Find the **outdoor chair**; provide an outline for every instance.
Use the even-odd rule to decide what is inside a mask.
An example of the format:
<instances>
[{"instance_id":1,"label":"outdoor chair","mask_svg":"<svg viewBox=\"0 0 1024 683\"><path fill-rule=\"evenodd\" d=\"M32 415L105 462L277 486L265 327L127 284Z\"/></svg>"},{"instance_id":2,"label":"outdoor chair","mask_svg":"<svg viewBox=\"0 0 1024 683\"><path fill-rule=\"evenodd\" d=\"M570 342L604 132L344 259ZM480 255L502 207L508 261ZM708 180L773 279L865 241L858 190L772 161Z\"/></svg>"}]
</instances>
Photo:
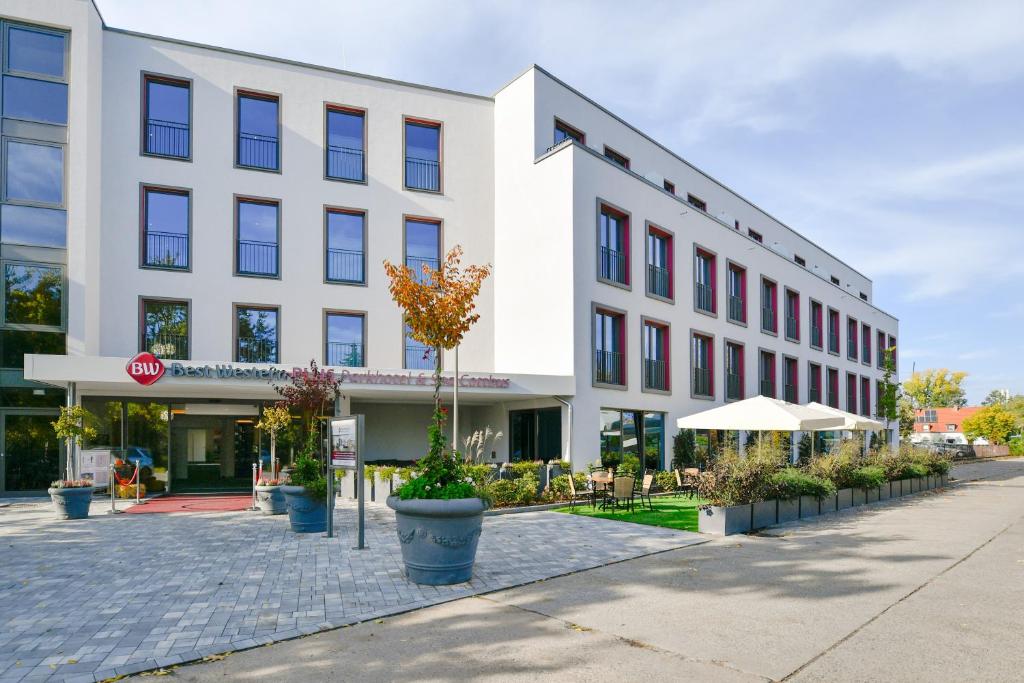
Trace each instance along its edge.
<instances>
[{"instance_id":1,"label":"outdoor chair","mask_svg":"<svg viewBox=\"0 0 1024 683\"><path fill-rule=\"evenodd\" d=\"M634 508L635 492L634 487L635 477L630 476L614 477L611 496L607 497L602 502L602 510L610 505L614 508L621 506L626 506L631 512Z\"/></svg>"},{"instance_id":2,"label":"outdoor chair","mask_svg":"<svg viewBox=\"0 0 1024 683\"><path fill-rule=\"evenodd\" d=\"M653 511L653 503L651 499L651 494L654 483L654 475L649 473L644 475L641 488L638 493L642 508L645 500L646 500L649 509Z\"/></svg>"},{"instance_id":3,"label":"outdoor chair","mask_svg":"<svg viewBox=\"0 0 1024 683\"><path fill-rule=\"evenodd\" d=\"M698 484L700 477L700 470L697 468L685 468L683 471L683 482L687 489L691 498L697 495Z\"/></svg>"},{"instance_id":4,"label":"outdoor chair","mask_svg":"<svg viewBox=\"0 0 1024 683\"><path fill-rule=\"evenodd\" d=\"M590 490L584 491L579 491L576 489L575 482L570 474L568 478L570 497L570 509L573 509L576 502L579 501L589 501L592 507L596 504L596 499L595 492Z\"/></svg>"}]
</instances>

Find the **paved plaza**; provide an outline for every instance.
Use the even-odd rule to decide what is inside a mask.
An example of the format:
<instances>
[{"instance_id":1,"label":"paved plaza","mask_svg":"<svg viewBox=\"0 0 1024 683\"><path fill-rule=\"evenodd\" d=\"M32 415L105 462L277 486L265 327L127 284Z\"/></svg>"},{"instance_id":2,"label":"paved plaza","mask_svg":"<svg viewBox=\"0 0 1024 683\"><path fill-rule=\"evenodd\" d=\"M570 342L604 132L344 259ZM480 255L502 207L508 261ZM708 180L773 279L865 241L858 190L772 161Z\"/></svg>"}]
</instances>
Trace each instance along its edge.
<instances>
[{"instance_id":1,"label":"paved plaza","mask_svg":"<svg viewBox=\"0 0 1024 683\"><path fill-rule=\"evenodd\" d=\"M486 517L473 581L449 587L420 586L404 580L393 512L380 504L367 506L367 550L353 551L356 513L352 501L340 502L335 514L337 539L291 533L286 516L269 517L247 512L128 515L107 516L105 502L94 502L90 520L57 521L48 503L19 501L0 509L0 682L48 680L93 681L272 642L695 544L707 539L696 534L549 512L537 512Z\"/></svg>"}]
</instances>

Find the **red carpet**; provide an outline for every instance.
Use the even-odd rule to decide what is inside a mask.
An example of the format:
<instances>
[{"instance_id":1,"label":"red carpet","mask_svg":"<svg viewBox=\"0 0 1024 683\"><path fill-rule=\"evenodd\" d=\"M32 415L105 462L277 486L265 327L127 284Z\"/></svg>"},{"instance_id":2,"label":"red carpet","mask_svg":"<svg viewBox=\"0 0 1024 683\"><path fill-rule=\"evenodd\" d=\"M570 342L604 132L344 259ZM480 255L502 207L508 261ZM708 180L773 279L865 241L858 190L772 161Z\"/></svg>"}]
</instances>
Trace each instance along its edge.
<instances>
[{"instance_id":1,"label":"red carpet","mask_svg":"<svg viewBox=\"0 0 1024 683\"><path fill-rule=\"evenodd\" d=\"M209 512L242 511L252 506L252 495L189 495L183 494L163 496L147 500L145 504L126 508L125 513L133 514L188 512Z\"/></svg>"}]
</instances>

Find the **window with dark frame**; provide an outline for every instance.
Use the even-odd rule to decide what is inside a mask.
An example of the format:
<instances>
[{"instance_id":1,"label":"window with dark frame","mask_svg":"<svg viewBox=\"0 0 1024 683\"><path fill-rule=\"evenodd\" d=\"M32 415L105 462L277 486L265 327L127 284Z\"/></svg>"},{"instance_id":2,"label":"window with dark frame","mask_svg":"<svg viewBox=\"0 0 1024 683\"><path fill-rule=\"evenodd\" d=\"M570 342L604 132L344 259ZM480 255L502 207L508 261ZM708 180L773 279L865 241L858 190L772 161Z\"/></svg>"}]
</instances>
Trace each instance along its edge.
<instances>
[{"instance_id":1,"label":"window with dark frame","mask_svg":"<svg viewBox=\"0 0 1024 683\"><path fill-rule=\"evenodd\" d=\"M857 414L859 410L857 399L857 385L858 379L856 375L852 373L847 373L846 385L847 393L847 403L846 408L847 412Z\"/></svg>"},{"instance_id":2,"label":"window with dark frame","mask_svg":"<svg viewBox=\"0 0 1024 683\"><path fill-rule=\"evenodd\" d=\"M647 281L648 293L667 299L673 299L672 246L672 236L650 224L648 228L647 243Z\"/></svg>"},{"instance_id":3,"label":"window with dark frame","mask_svg":"<svg viewBox=\"0 0 1024 683\"><path fill-rule=\"evenodd\" d=\"M669 358L670 349L669 336L669 330L668 325L646 320L643 323L643 380L645 389L660 391L670 391Z\"/></svg>"},{"instance_id":4,"label":"window with dark frame","mask_svg":"<svg viewBox=\"0 0 1024 683\"><path fill-rule=\"evenodd\" d=\"M794 262L799 265L803 267L806 267L806 260L802 257L798 255L794 255Z\"/></svg>"},{"instance_id":5,"label":"window with dark frame","mask_svg":"<svg viewBox=\"0 0 1024 683\"><path fill-rule=\"evenodd\" d=\"M847 351L848 359L856 361L858 358L858 324L856 320L848 316L847 319Z\"/></svg>"},{"instance_id":6,"label":"window with dark frame","mask_svg":"<svg viewBox=\"0 0 1024 683\"><path fill-rule=\"evenodd\" d=\"M840 281L838 277L834 276L830 276L830 280L832 284L838 286L840 285Z\"/></svg>"},{"instance_id":7,"label":"window with dark frame","mask_svg":"<svg viewBox=\"0 0 1024 683\"><path fill-rule=\"evenodd\" d=\"M599 212L598 229L599 252L598 257L598 278L628 286L630 282L629 255L629 219L627 215L606 205L601 205Z\"/></svg>"},{"instance_id":8,"label":"window with dark frame","mask_svg":"<svg viewBox=\"0 0 1024 683\"><path fill-rule=\"evenodd\" d=\"M794 357L783 356L784 382L784 400L790 403L799 403L798 389L799 385L798 376L798 361Z\"/></svg>"},{"instance_id":9,"label":"window with dark frame","mask_svg":"<svg viewBox=\"0 0 1024 683\"><path fill-rule=\"evenodd\" d=\"M860 398L861 406L861 415L867 417L871 417L871 390L870 379L866 377L862 377L861 380Z\"/></svg>"},{"instance_id":10,"label":"window with dark frame","mask_svg":"<svg viewBox=\"0 0 1024 683\"><path fill-rule=\"evenodd\" d=\"M884 367L887 352L886 341L886 336L885 332L878 330L876 333L876 342L877 346L876 351L876 366L880 369Z\"/></svg>"},{"instance_id":11,"label":"window with dark frame","mask_svg":"<svg viewBox=\"0 0 1024 683\"><path fill-rule=\"evenodd\" d=\"M625 386L625 316L618 312L597 308L594 314L594 383L621 386Z\"/></svg>"},{"instance_id":12,"label":"window with dark frame","mask_svg":"<svg viewBox=\"0 0 1024 683\"><path fill-rule=\"evenodd\" d=\"M357 182L365 181L366 154L365 145L365 111L333 105L326 105L326 130L325 175L329 179Z\"/></svg>"},{"instance_id":13,"label":"window with dark frame","mask_svg":"<svg viewBox=\"0 0 1024 683\"><path fill-rule=\"evenodd\" d=\"M235 362L260 363L279 363L279 309L275 307L240 305L235 308L235 329L236 335Z\"/></svg>"},{"instance_id":14,"label":"window with dark frame","mask_svg":"<svg viewBox=\"0 0 1024 683\"><path fill-rule=\"evenodd\" d=\"M325 364L329 366L352 367L365 367L365 341L364 337L365 321L364 315L360 313L337 312L331 311L326 313L325 330Z\"/></svg>"},{"instance_id":15,"label":"window with dark frame","mask_svg":"<svg viewBox=\"0 0 1024 683\"><path fill-rule=\"evenodd\" d=\"M761 330L763 331L777 334L778 330L777 321L777 285L772 281L762 277L761 288Z\"/></svg>"},{"instance_id":16,"label":"window with dark frame","mask_svg":"<svg viewBox=\"0 0 1024 683\"><path fill-rule=\"evenodd\" d=\"M431 192L441 192L441 123L406 117L404 122L405 148L405 164L404 175L406 188Z\"/></svg>"},{"instance_id":17,"label":"window with dark frame","mask_svg":"<svg viewBox=\"0 0 1024 683\"><path fill-rule=\"evenodd\" d=\"M759 353L759 394L771 398L776 398L776 378L775 355L773 352L762 350Z\"/></svg>"},{"instance_id":18,"label":"window with dark frame","mask_svg":"<svg viewBox=\"0 0 1024 683\"><path fill-rule=\"evenodd\" d=\"M236 163L239 167L260 170L280 171L280 138L279 97L272 95L242 91L237 92L237 120Z\"/></svg>"},{"instance_id":19,"label":"window with dark frame","mask_svg":"<svg viewBox=\"0 0 1024 683\"><path fill-rule=\"evenodd\" d=\"M605 145L604 150L604 157L625 169L630 169L630 162L629 158L617 152L613 149Z\"/></svg>"},{"instance_id":20,"label":"window with dark frame","mask_svg":"<svg viewBox=\"0 0 1024 683\"><path fill-rule=\"evenodd\" d=\"M237 228L236 251L236 274L260 277L277 277L279 272L280 205L277 201L251 198L236 198L236 222Z\"/></svg>"},{"instance_id":21,"label":"window with dark frame","mask_svg":"<svg viewBox=\"0 0 1024 683\"><path fill-rule=\"evenodd\" d=\"M786 315L786 325L785 330L787 339L795 341L800 341L800 308L799 295L795 290L785 289Z\"/></svg>"},{"instance_id":22,"label":"window with dark frame","mask_svg":"<svg viewBox=\"0 0 1024 683\"><path fill-rule=\"evenodd\" d=\"M813 362L808 364L808 403L813 402L822 403L822 366Z\"/></svg>"},{"instance_id":23,"label":"window with dark frame","mask_svg":"<svg viewBox=\"0 0 1024 683\"><path fill-rule=\"evenodd\" d=\"M144 74L143 129L143 150L144 154L180 159L187 159L191 157L191 84L186 80L176 79L168 77Z\"/></svg>"},{"instance_id":24,"label":"window with dark frame","mask_svg":"<svg viewBox=\"0 0 1024 683\"><path fill-rule=\"evenodd\" d=\"M692 336L692 392L694 396L714 398L714 388L713 337L695 332Z\"/></svg>"},{"instance_id":25,"label":"window with dark frame","mask_svg":"<svg viewBox=\"0 0 1024 683\"><path fill-rule=\"evenodd\" d=\"M759 243L763 243L763 238L762 234L752 229L748 229L748 236L755 241Z\"/></svg>"},{"instance_id":26,"label":"window with dark frame","mask_svg":"<svg viewBox=\"0 0 1024 683\"><path fill-rule=\"evenodd\" d=\"M736 322L747 323L746 300L746 269L734 263L730 263L727 270L728 278L728 319Z\"/></svg>"},{"instance_id":27,"label":"window with dark frame","mask_svg":"<svg viewBox=\"0 0 1024 683\"><path fill-rule=\"evenodd\" d=\"M809 305L810 321L810 346L819 349L823 349L823 308L821 303L811 300Z\"/></svg>"},{"instance_id":28,"label":"window with dark frame","mask_svg":"<svg viewBox=\"0 0 1024 683\"><path fill-rule=\"evenodd\" d=\"M676 194L676 188L675 184L670 181L666 179L663 182L663 188L668 192L674 195Z\"/></svg>"},{"instance_id":29,"label":"window with dark frame","mask_svg":"<svg viewBox=\"0 0 1024 683\"><path fill-rule=\"evenodd\" d=\"M861 361L865 364L870 365L872 361L872 345L871 326L865 323L862 323L861 332Z\"/></svg>"},{"instance_id":30,"label":"window with dark frame","mask_svg":"<svg viewBox=\"0 0 1024 683\"><path fill-rule=\"evenodd\" d=\"M695 249L694 273L695 281L695 308L699 311L712 314L717 312L716 302L717 298L716 285L716 255L699 247Z\"/></svg>"},{"instance_id":31,"label":"window with dark frame","mask_svg":"<svg viewBox=\"0 0 1024 683\"><path fill-rule=\"evenodd\" d=\"M66 63L67 33L57 30L6 22L2 22L0 26L6 41L2 83L2 118L59 126L66 126L68 122L68 81Z\"/></svg>"},{"instance_id":32,"label":"window with dark frame","mask_svg":"<svg viewBox=\"0 0 1024 683\"><path fill-rule=\"evenodd\" d=\"M161 359L174 360L186 360L190 359L189 342L189 302L157 299L144 299L142 303L142 325L140 350L149 352Z\"/></svg>"},{"instance_id":33,"label":"window with dark frame","mask_svg":"<svg viewBox=\"0 0 1024 683\"><path fill-rule=\"evenodd\" d=\"M837 310L829 308L828 311L828 352L838 355L840 351L840 341L839 334L840 315Z\"/></svg>"},{"instance_id":34,"label":"window with dark frame","mask_svg":"<svg viewBox=\"0 0 1024 683\"><path fill-rule=\"evenodd\" d=\"M331 283L365 284L365 213L361 211L335 208L328 208L325 215L326 227L325 279Z\"/></svg>"},{"instance_id":35,"label":"window with dark frame","mask_svg":"<svg viewBox=\"0 0 1024 683\"><path fill-rule=\"evenodd\" d=\"M190 241L190 191L182 189L174 189L148 186L143 188L143 265L150 267L183 270L189 269Z\"/></svg>"},{"instance_id":36,"label":"window with dark frame","mask_svg":"<svg viewBox=\"0 0 1024 683\"><path fill-rule=\"evenodd\" d=\"M437 221L409 217L405 218L405 263L421 281L425 281L427 277L423 269L435 271L439 268L442 250L441 239L441 224Z\"/></svg>"},{"instance_id":37,"label":"window with dark frame","mask_svg":"<svg viewBox=\"0 0 1024 683\"><path fill-rule=\"evenodd\" d=\"M839 373L838 369L832 368L828 368L826 372L827 386L827 406L838 409L840 404L839 393Z\"/></svg>"},{"instance_id":38,"label":"window with dark frame","mask_svg":"<svg viewBox=\"0 0 1024 683\"><path fill-rule=\"evenodd\" d=\"M554 127L554 145L557 145L567 139L571 139L581 144L585 144L585 134L581 131L560 120L556 119Z\"/></svg>"},{"instance_id":39,"label":"window with dark frame","mask_svg":"<svg viewBox=\"0 0 1024 683\"><path fill-rule=\"evenodd\" d=\"M691 206L705 212L707 211L707 205L705 201L694 195L687 193L687 201Z\"/></svg>"},{"instance_id":40,"label":"window with dark frame","mask_svg":"<svg viewBox=\"0 0 1024 683\"><path fill-rule=\"evenodd\" d=\"M406 324L404 327L404 342L403 365L404 369L434 370L437 357L435 349L415 339L411 335L411 328Z\"/></svg>"},{"instance_id":41,"label":"window with dark frame","mask_svg":"<svg viewBox=\"0 0 1024 683\"><path fill-rule=\"evenodd\" d=\"M725 356L726 400L742 400L744 396L744 345L733 342L725 342Z\"/></svg>"}]
</instances>

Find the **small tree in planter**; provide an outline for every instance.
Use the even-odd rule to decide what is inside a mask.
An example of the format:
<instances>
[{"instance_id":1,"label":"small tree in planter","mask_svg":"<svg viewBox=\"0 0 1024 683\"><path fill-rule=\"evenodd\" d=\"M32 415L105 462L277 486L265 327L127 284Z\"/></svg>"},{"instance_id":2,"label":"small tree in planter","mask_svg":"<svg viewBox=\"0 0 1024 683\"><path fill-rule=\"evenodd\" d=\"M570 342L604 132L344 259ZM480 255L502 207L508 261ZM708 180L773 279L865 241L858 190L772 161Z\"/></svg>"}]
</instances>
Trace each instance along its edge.
<instances>
[{"instance_id":1,"label":"small tree in planter","mask_svg":"<svg viewBox=\"0 0 1024 683\"><path fill-rule=\"evenodd\" d=\"M74 455L75 445L81 445L84 438L93 438L96 433L93 428L85 424L85 418L89 415L82 406L62 406L57 420L51 423L57 438L65 441L67 454L66 469L67 479L53 482L48 490L58 516L65 519L80 519L88 516L93 488L93 481L75 479ZM107 486L113 487L114 483L112 480Z\"/></svg>"},{"instance_id":2,"label":"small tree in planter","mask_svg":"<svg viewBox=\"0 0 1024 683\"><path fill-rule=\"evenodd\" d=\"M282 401L272 406L265 408L257 427L270 435L271 443L270 457L271 461L271 471L270 476L261 478L256 488L257 505L263 513L272 515L283 514L287 511L287 507L284 494L281 488L281 481L278 477L278 462L276 457L277 433L291 426L291 414L287 406Z\"/></svg>"},{"instance_id":3,"label":"small tree in planter","mask_svg":"<svg viewBox=\"0 0 1024 683\"><path fill-rule=\"evenodd\" d=\"M436 271L424 265L420 276L407 266L383 262L390 281L390 293L403 312L411 338L434 349L434 410L428 430L428 453L416 465L418 476L404 483L386 503L396 511L397 529L408 577L417 583L441 585L463 582L471 578L486 502L473 484L458 453L448 449L443 431L446 415L440 404L440 393L443 382L441 365L442 351L456 347L478 318L474 302L484 279L490 274L490 267L472 265L460 269L462 249L456 245Z\"/></svg>"}]
</instances>

